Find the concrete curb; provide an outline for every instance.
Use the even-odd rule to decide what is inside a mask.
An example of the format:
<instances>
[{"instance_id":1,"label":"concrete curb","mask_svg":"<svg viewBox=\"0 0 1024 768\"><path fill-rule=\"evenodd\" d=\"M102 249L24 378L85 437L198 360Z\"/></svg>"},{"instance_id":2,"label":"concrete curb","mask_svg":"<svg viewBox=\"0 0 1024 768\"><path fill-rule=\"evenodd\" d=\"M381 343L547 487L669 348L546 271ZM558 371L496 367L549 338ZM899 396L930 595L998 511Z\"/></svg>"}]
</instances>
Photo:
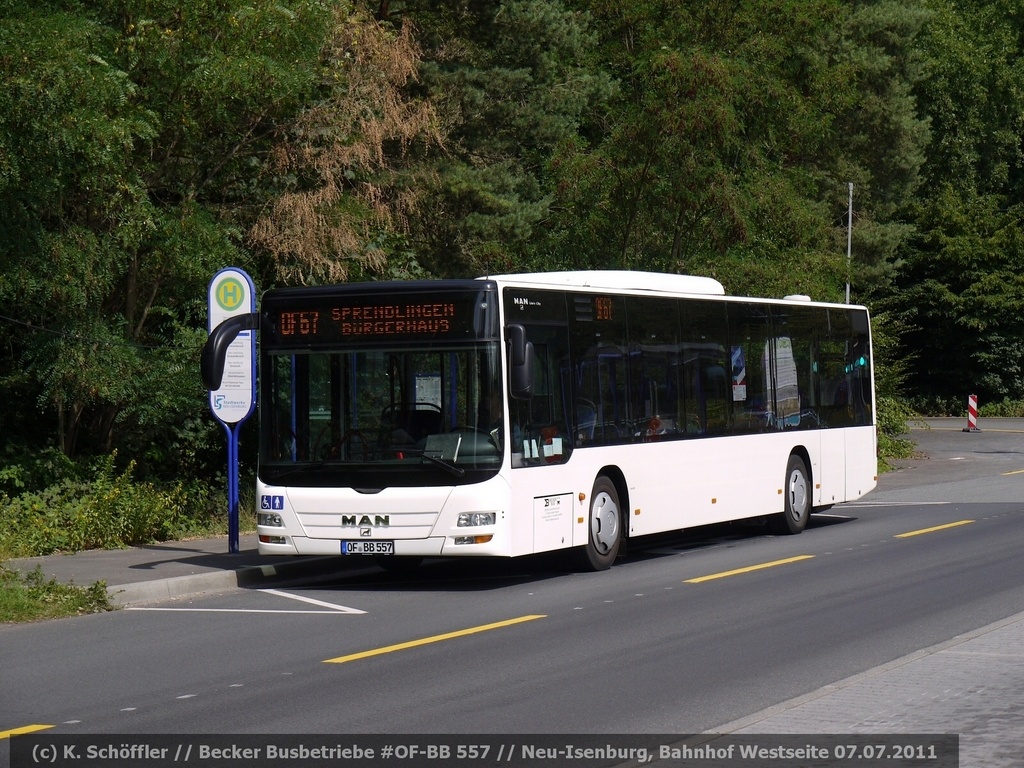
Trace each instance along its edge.
<instances>
[{"instance_id":1,"label":"concrete curb","mask_svg":"<svg viewBox=\"0 0 1024 768\"><path fill-rule=\"evenodd\" d=\"M257 588L290 580L305 579L337 572L345 567L337 557L316 557L294 562L272 565L244 566L236 569L113 585L108 585L107 593L112 606L121 607L199 595L206 593L241 588Z\"/></svg>"}]
</instances>

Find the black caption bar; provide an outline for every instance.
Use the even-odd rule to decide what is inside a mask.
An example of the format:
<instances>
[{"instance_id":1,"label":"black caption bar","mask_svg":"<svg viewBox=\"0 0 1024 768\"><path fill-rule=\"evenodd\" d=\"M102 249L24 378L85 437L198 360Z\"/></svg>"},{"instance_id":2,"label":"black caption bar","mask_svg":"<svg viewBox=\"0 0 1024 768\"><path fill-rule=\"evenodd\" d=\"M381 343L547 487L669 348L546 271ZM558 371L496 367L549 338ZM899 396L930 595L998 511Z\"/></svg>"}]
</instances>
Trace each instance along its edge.
<instances>
[{"instance_id":1,"label":"black caption bar","mask_svg":"<svg viewBox=\"0 0 1024 768\"><path fill-rule=\"evenodd\" d=\"M722 768L824 768L876 766L896 767L959 768L959 735L952 734L804 735L512 735L209 735L51 735L35 733L11 737L11 768L50 766L61 768L162 768L193 766L225 768L274 768L346 766L353 768L427 768L507 766L511 768L596 768L636 766Z\"/></svg>"}]
</instances>

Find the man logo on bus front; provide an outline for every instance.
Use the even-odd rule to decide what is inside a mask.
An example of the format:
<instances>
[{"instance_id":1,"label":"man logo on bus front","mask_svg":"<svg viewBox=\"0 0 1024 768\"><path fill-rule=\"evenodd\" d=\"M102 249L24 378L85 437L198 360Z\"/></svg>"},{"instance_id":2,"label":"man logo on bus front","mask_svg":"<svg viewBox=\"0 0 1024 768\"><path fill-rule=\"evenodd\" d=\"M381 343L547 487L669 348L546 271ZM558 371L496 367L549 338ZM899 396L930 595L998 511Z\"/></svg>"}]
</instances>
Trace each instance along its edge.
<instances>
[{"instance_id":1,"label":"man logo on bus front","mask_svg":"<svg viewBox=\"0 0 1024 768\"><path fill-rule=\"evenodd\" d=\"M360 528L360 535L363 537L370 537L372 534L372 529L368 528Z\"/></svg>"}]
</instances>

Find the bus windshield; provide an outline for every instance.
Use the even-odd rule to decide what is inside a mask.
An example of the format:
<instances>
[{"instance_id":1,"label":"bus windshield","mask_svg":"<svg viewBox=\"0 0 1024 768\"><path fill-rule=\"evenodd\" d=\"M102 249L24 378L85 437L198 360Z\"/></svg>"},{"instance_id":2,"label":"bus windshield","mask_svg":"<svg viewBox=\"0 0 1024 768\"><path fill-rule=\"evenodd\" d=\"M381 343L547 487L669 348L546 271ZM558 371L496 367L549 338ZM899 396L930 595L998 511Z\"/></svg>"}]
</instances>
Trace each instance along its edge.
<instances>
[{"instance_id":1,"label":"bus windshield","mask_svg":"<svg viewBox=\"0 0 1024 768\"><path fill-rule=\"evenodd\" d=\"M288 484L370 486L445 484L478 480L497 471L504 448L503 402L499 374L499 344L494 342L462 343L438 348L360 348L349 351L315 350L269 352L263 359L260 476L269 484L287 477Z\"/></svg>"}]
</instances>

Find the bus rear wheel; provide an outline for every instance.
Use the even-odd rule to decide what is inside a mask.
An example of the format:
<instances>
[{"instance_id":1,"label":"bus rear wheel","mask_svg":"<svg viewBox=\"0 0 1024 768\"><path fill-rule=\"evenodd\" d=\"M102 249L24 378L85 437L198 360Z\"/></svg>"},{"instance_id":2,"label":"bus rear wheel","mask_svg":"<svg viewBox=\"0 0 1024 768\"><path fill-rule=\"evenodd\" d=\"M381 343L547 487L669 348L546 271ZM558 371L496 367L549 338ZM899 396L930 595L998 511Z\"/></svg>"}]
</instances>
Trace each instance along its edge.
<instances>
[{"instance_id":1,"label":"bus rear wheel","mask_svg":"<svg viewBox=\"0 0 1024 768\"><path fill-rule=\"evenodd\" d=\"M588 541L581 554L580 563L583 568L594 571L606 570L613 564L618 554L622 540L622 519L618 491L614 483L607 477L603 475L596 479L590 498L590 506L588 520Z\"/></svg>"},{"instance_id":2,"label":"bus rear wheel","mask_svg":"<svg viewBox=\"0 0 1024 768\"><path fill-rule=\"evenodd\" d=\"M803 531L808 522L812 504L812 492L810 478L806 465L802 458L794 454L790 456L786 472L784 490L784 511L769 518L769 527L772 533L783 535L797 534Z\"/></svg>"}]
</instances>

